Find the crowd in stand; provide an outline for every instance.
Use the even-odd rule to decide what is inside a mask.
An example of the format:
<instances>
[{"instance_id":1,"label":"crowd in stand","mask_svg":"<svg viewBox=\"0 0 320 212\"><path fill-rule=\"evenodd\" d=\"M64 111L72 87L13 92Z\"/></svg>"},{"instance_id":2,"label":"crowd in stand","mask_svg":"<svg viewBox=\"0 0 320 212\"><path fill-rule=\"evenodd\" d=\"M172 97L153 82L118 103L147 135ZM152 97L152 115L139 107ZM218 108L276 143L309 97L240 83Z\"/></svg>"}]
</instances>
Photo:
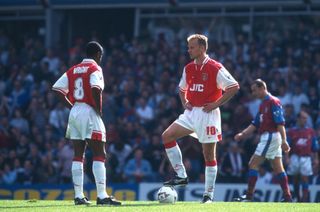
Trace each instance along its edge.
<instances>
[{"instance_id":1,"label":"crowd in stand","mask_svg":"<svg viewBox=\"0 0 320 212\"><path fill-rule=\"evenodd\" d=\"M103 117L107 130L107 147L108 157L106 162L108 182L160 182L172 177L173 171L166 157L160 135L183 110L178 95L178 86L183 68L189 61L186 45L186 37L166 37L166 33L161 32L154 36L128 40L123 36L110 38L107 42L98 37L106 49L102 65L106 85L103 95ZM52 83L72 65L81 61L84 56L84 47L89 38L76 38L72 48L46 49L42 40L35 36L26 36L22 43L15 42L6 31L0 31L0 184L63 183L71 183L72 144L64 138L69 110L61 104L51 91ZM228 103L221 108L222 116L223 139L218 146L218 161L219 169L217 182L246 182L248 155L252 155L259 138L256 134L240 144L233 141L233 136L250 123L258 109L259 101L251 98L250 83L253 79L261 78L267 82L269 91L280 99L284 105L287 128L294 127L299 110L305 110L309 115L308 125L314 128L320 138L320 28L316 22L301 22L291 23L291 27L281 29L272 27L272 23L262 25L254 34L254 38L251 42L245 34L236 31L233 42L218 41L212 33L209 37L209 55L223 64L240 84L240 92ZM204 178L201 145L191 137L185 137L179 141L188 175L192 182L202 182ZM271 183L273 179L268 166L263 166L260 171L260 183ZM92 182L93 178L91 170L91 151L86 152L86 182ZM315 175L319 175L319 167L314 167ZM314 178L315 183L320 184L319 179Z\"/></svg>"}]
</instances>

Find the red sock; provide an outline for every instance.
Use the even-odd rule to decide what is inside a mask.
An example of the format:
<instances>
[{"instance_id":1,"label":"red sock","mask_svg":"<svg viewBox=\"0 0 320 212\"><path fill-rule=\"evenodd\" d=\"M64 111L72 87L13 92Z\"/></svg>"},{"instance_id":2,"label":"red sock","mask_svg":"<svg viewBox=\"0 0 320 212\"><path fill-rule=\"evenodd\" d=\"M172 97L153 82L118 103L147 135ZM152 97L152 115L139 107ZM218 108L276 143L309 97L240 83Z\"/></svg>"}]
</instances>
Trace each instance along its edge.
<instances>
[{"instance_id":1,"label":"red sock","mask_svg":"<svg viewBox=\"0 0 320 212\"><path fill-rule=\"evenodd\" d=\"M258 176L258 171L253 169L251 169L249 170L248 179L248 187L247 192L246 194L247 198L252 200L253 198L253 196L255 188L256 183Z\"/></svg>"},{"instance_id":2,"label":"red sock","mask_svg":"<svg viewBox=\"0 0 320 212\"><path fill-rule=\"evenodd\" d=\"M279 173L277 177L278 177L279 183L283 191L284 197L286 199L291 199L291 194L288 182L288 178L285 172L281 172L283 173Z\"/></svg>"}]
</instances>

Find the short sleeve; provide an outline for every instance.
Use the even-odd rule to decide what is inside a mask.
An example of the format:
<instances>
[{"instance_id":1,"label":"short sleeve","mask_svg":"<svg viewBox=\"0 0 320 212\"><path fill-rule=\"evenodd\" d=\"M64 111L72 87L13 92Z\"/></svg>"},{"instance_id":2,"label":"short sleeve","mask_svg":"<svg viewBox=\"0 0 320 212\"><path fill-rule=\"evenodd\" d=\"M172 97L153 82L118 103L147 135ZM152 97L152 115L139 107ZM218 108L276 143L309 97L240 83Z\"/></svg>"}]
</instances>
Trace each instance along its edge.
<instances>
[{"instance_id":1,"label":"short sleeve","mask_svg":"<svg viewBox=\"0 0 320 212\"><path fill-rule=\"evenodd\" d=\"M187 89L186 76L185 67L183 70L183 73L179 83L179 88L181 91L185 91Z\"/></svg>"},{"instance_id":2,"label":"short sleeve","mask_svg":"<svg viewBox=\"0 0 320 212\"><path fill-rule=\"evenodd\" d=\"M67 95L69 91L68 80L67 74L65 72L55 83L52 87L52 90L58 91L59 92L63 94L63 95Z\"/></svg>"},{"instance_id":3,"label":"short sleeve","mask_svg":"<svg viewBox=\"0 0 320 212\"><path fill-rule=\"evenodd\" d=\"M220 89L224 90L224 91L228 89L233 87L237 87L239 86L238 83L232 76L225 67L222 66L218 72L217 77L217 87Z\"/></svg>"},{"instance_id":4,"label":"short sleeve","mask_svg":"<svg viewBox=\"0 0 320 212\"><path fill-rule=\"evenodd\" d=\"M281 105L282 104L276 103L275 102L272 106L272 113L273 119L275 123L280 125L284 125L285 121L283 109Z\"/></svg>"},{"instance_id":5,"label":"short sleeve","mask_svg":"<svg viewBox=\"0 0 320 212\"><path fill-rule=\"evenodd\" d=\"M90 78L90 84L91 88L95 87L101 90L105 89L104 88L104 80L103 76L102 71L93 71L95 72L91 73Z\"/></svg>"},{"instance_id":6,"label":"short sleeve","mask_svg":"<svg viewBox=\"0 0 320 212\"><path fill-rule=\"evenodd\" d=\"M255 117L252 121L251 124L255 126L257 128L261 127L260 126L260 118L261 116L259 112L258 112Z\"/></svg>"}]
</instances>

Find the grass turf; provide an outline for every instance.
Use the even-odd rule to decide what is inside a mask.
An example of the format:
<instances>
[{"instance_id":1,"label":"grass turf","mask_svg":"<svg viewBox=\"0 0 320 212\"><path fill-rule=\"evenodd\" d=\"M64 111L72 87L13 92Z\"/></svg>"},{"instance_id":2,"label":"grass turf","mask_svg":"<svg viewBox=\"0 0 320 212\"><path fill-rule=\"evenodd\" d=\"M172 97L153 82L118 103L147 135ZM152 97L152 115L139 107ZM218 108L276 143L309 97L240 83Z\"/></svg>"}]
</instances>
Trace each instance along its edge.
<instances>
[{"instance_id":1,"label":"grass turf","mask_svg":"<svg viewBox=\"0 0 320 212\"><path fill-rule=\"evenodd\" d=\"M81 206L75 206L72 201L61 201L55 200L51 201L43 200L0 200L0 212L8 211L13 212L19 211L28 212L79 212L81 212L124 211L122 212L135 211L145 211L149 212L158 211L172 211L176 212L181 211L187 212L206 211L226 212L227 211L252 211L256 212L261 211L266 211L270 212L279 211L315 211L320 212L320 203L246 203L224 202L217 202L210 204L201 204L198 202L178 202L175 204L160 204L154 201L123 201L123 205L118 207L110 206L96 206L94 201L90 206L79 205Z\"/></svg>"}]
</instances>

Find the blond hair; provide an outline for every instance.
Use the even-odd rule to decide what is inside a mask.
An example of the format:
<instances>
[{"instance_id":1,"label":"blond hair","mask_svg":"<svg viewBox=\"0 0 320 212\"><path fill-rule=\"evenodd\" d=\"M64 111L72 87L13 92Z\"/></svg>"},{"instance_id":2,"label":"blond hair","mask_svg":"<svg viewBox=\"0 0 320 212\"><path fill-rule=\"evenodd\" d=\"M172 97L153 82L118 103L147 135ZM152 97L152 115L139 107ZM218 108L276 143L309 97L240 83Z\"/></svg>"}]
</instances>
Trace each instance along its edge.
<instances>
[{"instance_id":1,"label":"blond hair","mask_svg":"<svg viewBox=\"0 0 320 212\"><path fill-rule=\"evenodd\" d=\"M197 39L198 43L200 46L204 46L206 51L208 48L208 39L205 35L199 34L192 34L194 35L190 35L187 39L188 42L190 42L190 40Z\"/></svg>"}]
</instances>

